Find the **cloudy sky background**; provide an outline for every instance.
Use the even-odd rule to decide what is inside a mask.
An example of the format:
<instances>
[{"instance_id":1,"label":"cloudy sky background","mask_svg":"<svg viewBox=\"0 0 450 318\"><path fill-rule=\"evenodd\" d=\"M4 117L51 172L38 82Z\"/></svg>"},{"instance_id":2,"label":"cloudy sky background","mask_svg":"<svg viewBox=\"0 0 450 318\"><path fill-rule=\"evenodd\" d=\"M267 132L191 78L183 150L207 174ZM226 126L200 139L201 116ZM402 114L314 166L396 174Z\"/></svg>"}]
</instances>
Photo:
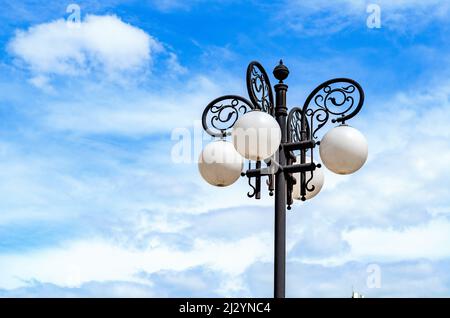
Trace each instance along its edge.
<instances>
[{"instance_id":1,"label":"cloudy sky background","mask_svg":"<svg viewBox=\"0 0 450 318\"><path fill-rule=\"evenodd\" d=\"M174 128L186 128L193 136L205 105L220 94L245 94L245 69L250 60L259 60L270 72L281 57L290 69L288 106L301 105L311 89L332 77L351 77L361 83L366 93L366 105L351 125L362 131L369 141L369 160L360 172L346 177L326 173L325 187L315 199L303 204L297 202L288 216L287 296L349 297L353 288L369 297L450 296L450 76L449 0L373 1L360 0L271 2L230 0L80 1L82 24L68 25L67 1L0 1L0 62L0 296L187 296L223 296L268 297L272 296L273 246L273 203L266 193L261 201L246 198L248 187L244 178L230 188L219 189L207 185L198 175L196 162L199 146L193 143L190 163L174 163L170 154L177 141L172 138ZM370 2L381 5L381 29L368 29L366 7ZM367 282L373 268L380 269L381 288L368 288Z\"/></svg>"}]
</instances>

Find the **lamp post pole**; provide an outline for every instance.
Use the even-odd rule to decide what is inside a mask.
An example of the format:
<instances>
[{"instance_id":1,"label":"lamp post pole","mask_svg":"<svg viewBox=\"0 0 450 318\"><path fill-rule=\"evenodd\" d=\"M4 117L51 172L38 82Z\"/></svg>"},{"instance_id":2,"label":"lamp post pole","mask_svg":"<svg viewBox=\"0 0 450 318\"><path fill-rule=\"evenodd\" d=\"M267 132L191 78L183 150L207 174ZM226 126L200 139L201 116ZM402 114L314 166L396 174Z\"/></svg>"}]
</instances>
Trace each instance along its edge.
<instances>
[{"instance_id":1,"label":"lamp post pole","mask_svg":"<svg viewBox=\"0 0 450 318\"><path fill-rule=\"evenodd\" d=\"M286 293L286 210L290 210L294 198L304 201L313 197L321 190L323 179L321 165L314 160L314 148L321 144L320 152L321 158L327 168L338 174L349 174L358 170L364 163L367 158L367 143L360 132L344 124L332 129L319 142L317 132L329 122L342 124L357 114L361 109L364 102L364 92L359 84L352 79L344 78L331 79L316 87L308 96L303 107L293 107L288 113L286 96L288 87L283 81L288 77L289 71L282 61L274 68L273 73L278 82L274 87L275 100L268 75L260 63L253 60L248 66L246 80L250 100L237 95L226 95L215 99L209 103L203 111L202 124L205 131L214 138L219 138L220 142L212 142L202 152L199 162L199 169L204 179L212 185L221 186L232 185L240 176L246 176L252 190L246 194L249 198L261 199L261 179L266 176L269 195L275 194L274 233L274 298L284 298ZM277 133L272 134L250 135L244 127L255 128L256 124L267 130L275 128ZM230 162L208 162L217 152L237 160ZM247 172L242 172L244 157L249 160ZM233 133L233 144L225 140ZM270 150L258 148L262 145L268 145ZM238 139L239 135L247 143L241 144Z\"/></svg>"},{"instance_id":2,"label":"lamp post pole","mask_svg":"<svg viewBox=\"0 0 450 318\"><path fill-rule=\"evenodd\" d=\"M279 168L275 176L275 213L274 248L274 294L275 298L285 298L285 283L286 261L286 179L283 171ZM278 153L278 163L282 168L286 163L286 158L283 148L283 144L287 142L286 137L286 124L287 110L286 95L288 86L282 82L288 77L289 71L280 60L280 64L275 68L273 74L280 82L274 86L275 90L275 117L281 129L281 144Z\"/></svg>"}]
</instances>

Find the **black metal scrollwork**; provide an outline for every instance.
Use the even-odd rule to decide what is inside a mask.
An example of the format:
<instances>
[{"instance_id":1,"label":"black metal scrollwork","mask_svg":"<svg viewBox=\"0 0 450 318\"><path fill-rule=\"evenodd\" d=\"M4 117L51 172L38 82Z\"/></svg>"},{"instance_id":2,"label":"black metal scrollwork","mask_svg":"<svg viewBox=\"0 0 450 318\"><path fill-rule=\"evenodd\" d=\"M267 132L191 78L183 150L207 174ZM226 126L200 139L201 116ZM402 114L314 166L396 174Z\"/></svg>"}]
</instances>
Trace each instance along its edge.
<instances>
[{"instance_id":1,"label":"black metal scrollwork","mask_svg":"<svg viewBox=\"0 0 450 318\"><path fill-rule=\"evenodd\" d=\"M252 178L248 178L248 185L250 186L252 190L247 193L247 195L250 199L251 198L256 196L258 191L256 183L256 179L255 181L255 185L252 184ZM248 167L248 169L251 169L251 162L249 162Z\"/></svg>"},{"instance_id":2,"label":"black metal scrollwork","mask_svg":"<svg viewBox=\"0 0 450 318\"><path fill-rule=\"evenodd\" d=\"M234 95L228 95L217 98L208 104L205 109L202 116L202 124L204 129L210 136L222 138L231 135L230 131L240 116L254 109L258 109L267 112L274 117L274 102L272 90L269 78L265 70L259 62L251 62L247 69L247 90L249 95L250 101L240 96ZM252 189L247 195L260 200L261 176L249 177L249 185ZM261 162L257 161L256 164L257 169L261 168ZM273 190L273 181L268 187ZM254 185L251 183L254 177ZM272 180L271 175L268 179Z\"/></svg>"},{"instance_id":3,"label":"black metal scrollwork","mask_svg":"<svg viewBox=\"0 0 450 318\"><path fill-rule=\"evenodd\" d=\"M265 70L259 62L253 61L248 65L246 78L247 80L247 88L250 100L254 103L255 107L259 109L272 115L274 115L274 102L272 90L269 78Z\"/></svg>"},{"instance_id":4,"label":"black metal scrollwork","mask_svg":"<svg viewBox=\"0 0 450 318\"><path fill-rule=\"evenodd\" d=\"M316 132L325 125L331 116L336 117L332 119L333 123L338 122L343 123L347 120L355 116L360 110L364 102L364 92L360 85L355 80L344 78L337 78L325 82L318 86L307 98L303 107L302 113L309 118L309 123L311 130L310 139L317 138ZM314 121L317 125L315 128Z\"/></svg>"},{"instance_id":5,"label":"black metal scrollwork","mask_svg":"<svg viewBox=\"0 0 450 318\"><path fill-rule=\"evenodd\" d=\"M288 128L287 131L287 140L290 142L299 142L308 139L310 135L310 131L309 124L306 120L302 114L302 109L298 107L294 107L289 113L287 121ZM302 125L303 119L304 121Z\"/></svg>"},{"instance_id":6,"label":"black metal scrollwork","mask_svg":"<svg viewBox=\"0 0 450 318\"><path fill-rule=\"evenodd\" d=\"M214 137L224 137L230 134L229 129L233 127L233 126L240 116L252 110L255 106L249 101L241 96L233 95L225 95L210 102L205 109L202 116L202 124L205 131L210 135Z\"/></svg>"},{"instance_id":7,"label":"black metal scrollwork","mask_svg":"<svg viewBox=\"0 0 450 318\"><path fill-rule=\"evenodd\" d=\"M289 113L287 120L286 138L288 143L286 153L286 167L292 167L294 162L301 165L308 163L310 167L320 168L320 164L314 165L314 147L320 143L313 140L318 138L317 133L328 121L335 123L344 123L349 119L355 116L362 108L364 101L364 93L360 85L355 80L344 78L337 78L322 83L310 93L302 107L295 107ZM246 77L247 89L250 100L236 95L225 95L214 100L207 105L202 115L202 124L205 131L211 136L223 138L231 134L231 129L240 117L251 110L258 109L275 117L275 107L272 89L268 75L260 63L253 60L248 66ZM294 183L299 181L302 200L305 200L306 191L314 191L313 179L314 171L313 168L308 176L306 171L299 170L299 176L296 181L292 172L287 174L287 200L288 208L292 203L292 194ZM247 195L259 199L261 194L261 177L265 175L269 178L267 184L271 194L274 189L274 173L264 174L260 171L258 175L248 175L248 182L251 189ZM280 60L280 65L275 68L274 73L275 77L282 82L289 72ZM255 170L261 171L261 162L257 160ZM270 161L265 163L270 166L276 162ZM249 162L249 171L251 171L251 163ZM300 160L296 160L298 155Z\"/></svg>"},{"instance_id":8,"label":"black metal scrollwork","mask_svg":"<svg viewBox=\"0 0 450 318\"><path fill-rule=\"evenodd\" d=\"M335 117L330 121L343 123L347 120L355 116L360 110L364 102L364 93L361 87L356 81L345 78L336 78L323 83L313 90L306 100L303 108L294 108L289 112L287 136L289 142L299 142L309 140L317 139L317 132L329 121L330 117ZM306 179L306 173L300 173L300 180L296 181L301 183L301 194L303 199L307 191L314 191L314 186L311 182L315 171L311 171L310 176ZM300 151L301 163L305 163L306 155L306 150ZM310 148L310 161L313 163L314 152Z\"/></svg>"}]
</instances>

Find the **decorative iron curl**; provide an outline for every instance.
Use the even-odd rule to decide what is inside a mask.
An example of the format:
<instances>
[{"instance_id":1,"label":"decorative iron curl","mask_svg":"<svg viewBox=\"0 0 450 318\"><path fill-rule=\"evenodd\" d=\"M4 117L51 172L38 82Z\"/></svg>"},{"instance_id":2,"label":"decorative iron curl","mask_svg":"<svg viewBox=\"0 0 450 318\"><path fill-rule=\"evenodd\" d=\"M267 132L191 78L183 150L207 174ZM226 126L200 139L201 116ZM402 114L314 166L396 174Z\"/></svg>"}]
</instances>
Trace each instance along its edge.
<instances>
[{"instance_id":1,"label":"decorative iron curl","mask_svg":"<svg viewBox=\"0 0 450 318\"><path fill-rule=\"evenodd\" d=\"M310 127L314 127L312 132L310 133L312 134L307 137L311 139L316 138L317 138L317 134L316 136L317 131L321 129L328 121L330 116L328 111L324 108L315 108L317 109L308 108L305 113L306 121L306 123L309 116L309 123L308 123ZM315 126L315 121L317 126L315 127Z\"/></svg>"},{"instance_id":2,"label":"decorative iron curl","mask_svg":"<svg viewBox=\"0 0 450 318\"><path fill-rule=\"evenodd\" d=\"M361 109L364 102L364 92L359 83L351 79L345 78L336 78L323 83L313 90L306 100L303 109L303 114L310 119L309 122L311 129L311 139L317 139L316 132L327 123L330 117L333 117L332 122L344 123L356 115ZM317 121L317 127L315 127L314 122Z\"/></svg>"},{"instance_id":3,"label":"decorative iron curl","mask_svg":"<svg viewBox=\"0 0 450 318\"><path fill-rule=\"evenodd\" d=\"M302 109L298 107L293 107L290 111L288 115L287 124L287 140L290 142L298 142L303 141L308 139L310 135L310 127L308 122L302 113Z\"/></svg>"},{"instance_id":4,"label":"decorative iron curl","mask_svg":"<svg viewBox=\"0 0 450 318\"><path fill-rule=\"evenodd\" d=\"M288 126L287 133L287 138L288 142L297 142L310 140L317 130L327 122L329 115L323 108L311 109L307 109L305 114L303 114L303 108L295 107L289 112L287 122ZM305 200L306 192L311 192L315 190L315 186L311 182L314 175L314 171L311 171L308 177L306 172L301 172L297 174L297 181L300 185L302 200ZM312 149L306 149L304 150L300 150L300 161L296 158L296 163L314 163L314 153ZM313 131L311 131L310 127L314 127L314 117L319 126ZM306 155L308 150L310 150L309 160L306 160Z\"/></svg>"},{"instance_id":5,"label":"decorative iron curl","mask_svg":"<svg viewBox=\"0 0 450 318\"><path fill-rule=\"evenodd\" d=\"M316 169L309 172L309 177L307 172L300 172L296 173L296 182L298 182L300 187L300 193L302 201L305 201L307 192L312 192L315 190L315 186L312 182L316 170L322 168L322 164L316 164ZM310 163L311 164L315 163L314 160L314 153L311 148L311 151L308 159L306 155L306 150L301 150L300 155L296 158L295 162L298 164Z\"/></svg>"},{"instance_id":6,"label":"decorative iron curl","mask_svg":"<svg viewBox=\"0 0 450 318\"><path fill-rule=\"evenodd\" d=\"M251 189L247 194L248 197L251 198L255 197L257 194L258 189L257 191L256 179L255 181L255 185L252 184L252 178L248 178L248 184L251 188ZM251 162L249 162L249 169L251 169Z\"/></svg>"},{"instance_id":7,"label":"decorative iron curl","mask_svg":"<svg viewBox=\"0 0 450 318\"><path fill-rule=\"evenodd\" d=\"M306 117L304 116L302 108L298 107L293 107L290 111L287 118L287 138L288 142L298 142L308 140L310 137L310 126L308 122ZM296 173L296 181L299 185L301 190L301 194L303 198L306 193L306 174L307 173L303 172ZM300 150L300 162L298 162L297 157L292 151L291 154L291 158L295 158L291 162L289 158L287 163L291 164L295 161L297 163L305 163L306 150ZM292 202L293 186L293 182L288 180L288 201ZM294 178L293 174L289 177Z\"/></svg>"},{"instance_id":8,"label":"decorative iron curl","mask_svg":"<svg viewBox=\"0 0 450 318\"><path fill-rule=\"evenodd\" d=\"M255 106L257 108L274 116L274 101L273 94L269 78L265 70L259 62L253 61L248 65L246 78L249 97Z\"/></svg>"},{"instance_id":9,"label":"decorative iron curl","mask_svg":"<svg viewBox=\"0 0 450 318\"><path fill-rule=\"evenodd\" d=\"M225 137L231 134L230 130L236 122L240 116L255 108L255 106L249 101L241 96L233 95L226 95L215 99L208 104L204 110L202 116L202 124L205 131L210 135L214 137Z\"/></svg>"},{"instance_id":10,"label":"decorative iron curl","mask_svg":"<svg viewBox=\"0 0 450 318\"><path fill-rule=\"evenodd\" d=\"M310 174L309 178L304 182L304 184L306 191L311 192L313 192L315 189L315 185L311 184L310 184L314 176L314 171L311 171ZM319 169L322 167L319 167L315 169ZM312 159L311 161L313 161Z\"/></svg>"}]
</instances>

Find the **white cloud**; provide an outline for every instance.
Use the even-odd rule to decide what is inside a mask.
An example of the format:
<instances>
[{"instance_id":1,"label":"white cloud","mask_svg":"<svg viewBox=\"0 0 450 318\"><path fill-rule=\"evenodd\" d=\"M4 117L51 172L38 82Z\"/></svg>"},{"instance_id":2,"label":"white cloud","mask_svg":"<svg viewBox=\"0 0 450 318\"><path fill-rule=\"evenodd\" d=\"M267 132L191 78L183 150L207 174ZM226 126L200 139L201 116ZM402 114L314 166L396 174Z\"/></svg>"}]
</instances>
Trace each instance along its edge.
<instances>
[{"instance_id":1,"label":"white cloud","mask_svg":"<svg viewBox=\"0 0 450 318\"><path fill-rule=\"evenodd\" d=\"M124 22L115 16L103 16L87 15L84 21L78 23L69 23L62 19L33 26L25 31L19 30L9 44L9 51L25 63L34 73L41 74L75 75L84 74L94 71L101 71L107 75L125 71L134 71L151 65L153 53L163 50L162 44L142 30Z\"/></svg>"},{"instance_id":2,"label":"white cloud","mask_svg":"<svg viewBox=\"0 0 450 318\"><path fill-rule=\"evenodd\" d=\"M176 75L177 74L185 74L187 71L187 69L179 63L178 57L175 53L171 52L169 54L169 58L167 62L168 63L168 67L171 73Z\"/></svg>"},{"instance_id":3,"label":"white cloud","mask_svg":"<svg viewBox=\"0 0 450 318\"><path fill-rule=\"evenodd\" d=\"M49 77L47 76L42 75L38 75L34 77L32 77L29 81L30 83L36 87L41 89L47 92L54 92L54 88L51 86Z\"/></svg>"},{"instance_id":4,"label":"white cloud","mask_svg":"<svg viewBox=\"0 0 450 318\"><path fill-rule=\"evenodd\" d=\"M368 259L374 259L382 261L403 260L426 258L432 260L450 258L450 222L446 219L435 219L427 223L415 226L407 227L403 229L383 228L359 228L347 231L343 233L344 240L347 241L351 248L351 258L357 260Z\"/></svg>"},{"instance_id":5,"label":"white cloud","mask_svg":"<svg viewBox=\"0 0 450 318\"><path fill-rule=\"evenodd\" d=\"M56 247L23 254L0 254L0 261L2 268L0 275L0 288L10 289L26 285L28 281L32 280L64 286L77 286L90 281L102 281L121 280L131 282L144 282L139 276L139 272L153 273L162 270L182 271L197 266L205 266L233 277L242 273L252 264L259 259L263 259L268 252L267 244L271 241L269 237L261 236L251 236L235 241L194 240L192 250L168 248L165 244L154 247L148 247L143 250L122 246L116 242L97 239L80 240Z\"/></svg>"}]
</instances>

